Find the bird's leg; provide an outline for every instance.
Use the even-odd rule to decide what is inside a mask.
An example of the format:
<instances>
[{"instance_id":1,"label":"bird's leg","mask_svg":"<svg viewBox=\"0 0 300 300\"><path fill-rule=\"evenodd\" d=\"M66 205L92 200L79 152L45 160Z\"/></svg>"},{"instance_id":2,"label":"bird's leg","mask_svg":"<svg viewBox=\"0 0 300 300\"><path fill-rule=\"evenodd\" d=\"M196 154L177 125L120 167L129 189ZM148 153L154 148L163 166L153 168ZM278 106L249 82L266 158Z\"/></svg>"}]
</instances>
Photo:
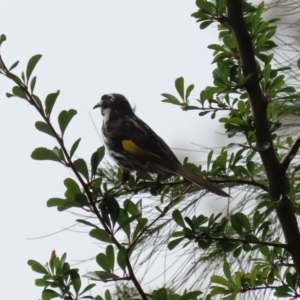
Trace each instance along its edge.
<instances>
[{"instance_id":1,"label":"bird's leg","mask_svg":"<svg viewBox=\"0 0 300 300\"><path fill-rule=\"evenodd\" d=\"M130 177L130 173L126 171L123 171L121 182L121 184L125 184L129 179Z\"/></svg>"},{"instance_id":2,"label":"bird's leg","mask_svg":"<svg viewBox=\"0 0 300 300\"><path fill-rule=\"evenodd\" d=\"M161 182L164 176L160 174L158 174L156 180L156 187L158 192L161 192L163 188L163 184L162 186Z\"/></svg>"}]
</instances>

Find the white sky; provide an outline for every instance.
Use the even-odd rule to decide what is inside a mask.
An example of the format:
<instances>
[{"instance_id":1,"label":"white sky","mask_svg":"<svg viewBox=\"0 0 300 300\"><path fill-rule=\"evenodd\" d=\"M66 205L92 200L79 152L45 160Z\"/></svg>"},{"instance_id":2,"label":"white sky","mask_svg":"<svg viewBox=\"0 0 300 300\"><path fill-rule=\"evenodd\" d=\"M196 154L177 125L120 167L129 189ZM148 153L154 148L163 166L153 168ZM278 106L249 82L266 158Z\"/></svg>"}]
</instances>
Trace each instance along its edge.
<instances>
[{"instance_id":1,"label":"white sky","mask_svg":"<svg viewBox=\"0 0 300 300\"><path fill-rule=\"evenodd\" d=\"M161 93L176 94L173 80L182 75L188 84L193 83L197 86L191 98L197 98L201 90L211 83L212 54L206 45L218 42L217 31L213 28L201 31L191 14L197 9L193 1L115 1L1 1L0 33L6 34L8 41L3 44L1 52L7 66L20 59L20 66L15 72L19 75L33 54L43 55L34 73L37 77L36 92L43 100L48 93L61 90L53 115L54 120L62 109L76 108L78 114L71 123L66 133L67 144L71 145L77 138L83 137L76 155L89 160L90 156L101 144L89 115L101 126L102 118L99 112L91 110L104 93L118 92L124 94L136 108L136 114L149 124L172 148L199 149L190 143L196 143L210 147L220 144L225 138L215 132L222 129L207 116L200 119L195 111L183 112L178 107L161 102ZM0 76L0 125L2 129L1 165L0 169L2 188L0 218L1 253L0 257L2 294L2 299L39 299L41 289L34 286L34 279L38 277L27 265L27 259L47 262L53 249L60 255L67 251L69 261L80 261L93 257L99 250L95 242L85 234L67 231L44 238L38 238L54 233L74 224L75 216L67 212L60 213L46 207L46 201L52 197L63 197L64 189L63 180L72 174L55 162L38 162L29 158L35 147L44 146L52 148L56 145L52 138L35 130L34 123L40 119L35 110L22 100L15 98L6 98L5 93L11 91L12 83ZM92 264L88 265L80 264L81 274L94 269ZM198 163L204 158L197 153L193 153L192 159ZM182 161L186 153L174 151ZM88 228L76 227L78 231L87 232Z\"/></svg>"}]
</instances>

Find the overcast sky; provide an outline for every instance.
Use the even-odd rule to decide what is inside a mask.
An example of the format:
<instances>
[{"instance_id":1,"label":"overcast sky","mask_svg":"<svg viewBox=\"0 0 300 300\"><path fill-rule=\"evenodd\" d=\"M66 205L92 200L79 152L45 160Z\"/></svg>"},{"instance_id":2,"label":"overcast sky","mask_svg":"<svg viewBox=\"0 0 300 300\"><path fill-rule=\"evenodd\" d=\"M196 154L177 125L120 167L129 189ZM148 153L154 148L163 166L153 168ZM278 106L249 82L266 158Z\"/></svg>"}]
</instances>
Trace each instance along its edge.
<instances>
[{"instance_id":1,"label":"overcast sky","mask_svg":"<svg viewBox=\"0 0 300 300\"><path fill-rule=\"evenodd\" d=\"M36 53L44 55L33 74L37 76L36 93L43 100L48 93L58 90L62 91L53 112L53 121L62 109L76 108L78 114L71 123L66 133L67 144L71 145L77 138L82 137L81 144L77 152L78 156L88 160L101 143L90 116L100 129L102 118L99 112L91 110L103 94L114 92L123 93L136 108L136 114L149 124L172 148L199 149L194 143L209 147L219 145L225 138L216 132L222 129L207 116L200 119L195 111L183 112L179 107L161 102L161 93L176 94L173 80L182 75L188 84L194 83L196 87L191 99L198 97L200 91L212 82L211 71L212 54L206 45L218 42L217 31L213 28L201 31L191 14L197 9L193 1L115 1L1 1L0 33L6 34L8 41L2 45L1 53L7 66L20 59L20 65L15 72L19 74L25 67L29 58ZM63 179L71 175L68 170L53 162L34 162L30 157L32 151L39 146L53 148L56 144L54 139L36 130L33 125L40 118L35 110L24 101L16 98L6 98L5 93L11 91L12 83L4 77L0 77L0 125L2 129L1 158L1 179L2 189L0 217L1 254L0 258L2 291L0 296L4 299L39 299L41 289L34 286L34 279L38 277L27 265L28 258L44 262L48 260L53 249L60 255L66 251L70 261L75 262L93 257L98 250L96 243L86 234L77 233L89 231L83 227L75 227L76 232L61 230L73 225L78 217L66 212L61 213L46 207L46 201L52 197L63 197L64 190ZM190 152L192 160L200 163L204 157L198 153ZM91 263L79 265L82 274L96 265ZM187 153L175 150L176 155L182 160Z\"/></svg>"}]
</instances>

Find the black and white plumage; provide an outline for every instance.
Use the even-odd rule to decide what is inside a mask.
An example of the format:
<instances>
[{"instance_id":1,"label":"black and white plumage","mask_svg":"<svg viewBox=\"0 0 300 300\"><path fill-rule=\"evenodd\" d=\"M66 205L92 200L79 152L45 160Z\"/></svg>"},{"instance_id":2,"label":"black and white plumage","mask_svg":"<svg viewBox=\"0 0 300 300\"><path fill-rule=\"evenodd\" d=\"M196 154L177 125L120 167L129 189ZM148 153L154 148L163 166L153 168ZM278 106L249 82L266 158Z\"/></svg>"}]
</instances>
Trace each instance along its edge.
<instances>
[{"instance_id":1,"label":"black and white plumage","mask_svg":"<svg viewBox=\"0 0 300 300\"><path fill-rule=\"evenodd\" d=\"M94 108L100 107L103 120L102 133L105 145L110 155L117 163L122 170L126 172L137 171L148 172L160 174L175 174L180 175L186 179L220 196L229 197L224 191L197 174L182 165L169 147L148 125L135 115L128 101L123 95L114 93L103 95L100 102Z\"/></svg>"}]
</instances>

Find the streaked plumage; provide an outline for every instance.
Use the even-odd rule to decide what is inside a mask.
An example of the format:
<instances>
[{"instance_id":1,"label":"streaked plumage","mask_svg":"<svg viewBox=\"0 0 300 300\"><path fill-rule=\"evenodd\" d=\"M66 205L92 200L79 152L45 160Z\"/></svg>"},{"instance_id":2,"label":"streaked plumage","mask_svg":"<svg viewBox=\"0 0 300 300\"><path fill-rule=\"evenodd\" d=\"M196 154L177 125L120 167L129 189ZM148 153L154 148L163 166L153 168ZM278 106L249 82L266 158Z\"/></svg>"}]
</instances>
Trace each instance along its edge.
<instances>
[{"instance_id":1,"label":"streaked plumage","mask_svg":"<svg viewBox=\"0 0 300 300\"><path fill-rule=\"evenodd\" d=\"M114 93L103 95L100 102L94 108L100 107L103 118L102 132L105 145L110 155L117 163L122 170L126 172L137 171L148 172L160 174L177 174L217 195L229 197L229 195L219 188L202 177L182 165L169 147L150 127L135 115L128 101L123 95Z\"/></svg>"}]
</instances>

